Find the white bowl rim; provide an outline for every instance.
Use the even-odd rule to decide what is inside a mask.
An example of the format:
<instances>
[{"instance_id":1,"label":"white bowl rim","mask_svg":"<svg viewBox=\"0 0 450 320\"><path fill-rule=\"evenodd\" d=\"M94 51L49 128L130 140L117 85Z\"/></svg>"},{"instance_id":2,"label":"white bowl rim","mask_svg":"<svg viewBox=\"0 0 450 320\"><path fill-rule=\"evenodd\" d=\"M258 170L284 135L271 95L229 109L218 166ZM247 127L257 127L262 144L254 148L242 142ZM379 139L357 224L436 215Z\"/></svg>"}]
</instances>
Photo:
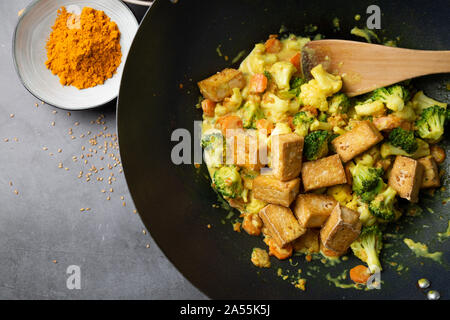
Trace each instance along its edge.
<instances>
[{"instance_id":1,"label":"white bowl rim","mask_svg":"<svg viewBox=\"0 0 450 320\"><path fill-rule=\"evenodd\" d=\"M19 17L13 32L12 41L12 54L13 64L16 72L22 84L28 92L41 101L47 104L61 109L74 111L81 110L87 110L103 106L118 98L119 92L114 97L109 100L102 103L81 108L73 108L67 107L46 101L42 98L36 93L31 90L27 85L23 79L21 74L19 70L18 64L15 53L16 41L16 36L18 28L22 21L25 16L33 9L35 5L44 0L34 0L24 8L22 13ZM140 26L134 14L128 6L120 0L115 0L128 10L131 15L136 23L137 26Z\"/></svg>"}]
</instances>

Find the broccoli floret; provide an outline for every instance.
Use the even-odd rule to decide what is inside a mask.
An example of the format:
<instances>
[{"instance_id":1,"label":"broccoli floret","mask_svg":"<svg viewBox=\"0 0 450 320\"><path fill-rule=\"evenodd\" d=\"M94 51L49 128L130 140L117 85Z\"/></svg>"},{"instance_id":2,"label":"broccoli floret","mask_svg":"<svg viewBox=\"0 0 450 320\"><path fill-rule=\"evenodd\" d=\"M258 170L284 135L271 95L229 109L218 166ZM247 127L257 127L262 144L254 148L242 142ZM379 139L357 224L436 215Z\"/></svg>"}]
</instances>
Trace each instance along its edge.
<instances>
[{"instance_id":1,"label":"broccoli floret","mask_svg":"<svg viewBox=\"0 0 450 320\"><path fill-rule=\"evenodd\" d=\"M362 223L363 226L371 226L377 223L377 218L375 217L371 214L367 204L365 203L361 203L363 204L358 204L357 208L355 209L359 212L360 216L359 218Z\"/></svg>"},{"instance_id":2,"label":"broccoli floret","mask_svg":"<svg viewBox=\"0 0 450 320\"><path fill-rule=\"evenodd\" d=\"M219 132L211 132L213 133L206 134L202 137L201 144L201 145L203 148L208 150L220 144L223 144L224 140L223 135Z\"/></svg>"},{"instance_id":3,"label":"broccoli floret","mask_svg":"<svg viewBox=\"0 0 450 320\"><path fill-rule=\"evenodd\" d=\"M295 76L291 78L290 83L290 89L294 89L298 88L307 81L305 79L300 77L295 77Z\"/></svg>"},{"instance_id":4,"label":"broccoli floret","mask_svg":"<svg viewBox=\"0 0 450 320\"><path fill-rule=\"evenodd\" d=\"M330 123L326 122L320 121L317 119L316 119L311 123L310 127L310 131L320 131L318 130L326 131L331 131L333 130L333 126Z\"/></svg>"},{"instance_id":5,"label":"broccoli floret","mask_svg":"<svg viewBox=\"0 0 450 320\"><path fill-rule=\"evenodd\" d=\"M374 199L377 194L384 188L384 183L382 177L384 170L380 168L376 168L370 167L359 163L350 169L353 179L353 183L352 187L354 192L361 197L361 200L365 202L369 202Z\"/></svg>"},{"instance_id":6,"label":"broccoli floret","mask_svg":"<svg viewBox=\"0 0 450 320\"><path fill-rule=\"evenodd\" d=\"M205 149L204 156L205 161L208 167L212 167L216 168L220 167L224 163L224 159L225 153L224 151L226 147L226 140L223 136L220 130L214 130L209 130L203 133L201 143L202 147Z\"/></svg>"},{"instance_id":7,"label":"broccoli floret","mask_svg":"<svg viewBox=\"0 0 450 320\"><path fill-rule=\"evenodd\" d=\"M399 85L391 85L393 86L376 89L373 93L371 99L375 101L377 100L381 101L385 104L388 109L395 111L399 111L403 110L405 103L409 97L409 92L403 86Z\"/></svg>"},{"instance_id":8,"label":"broccoli floret","mask_svg":"<svg viewBox=\"0 0 450 320\"><path fill-rule=\"evenodd\" d=\"M242 180L237 167L233 166L223 166L214 173L213 177L214 187L219 193L225 197L231 198L235 198L240 196L243 190Z\"/></svg>"},{"instance_id":9,"label":"broccoli floret","mask_svg":"<svg viewBox=\"0 0 450 320\"><path fill-rule=\"evenodd\" d=\"M328 118L327 114L325 112L321 112L318 117L318 119L317 117L318 121L323 122L327 122L327 118Z\"/></svg>"},{"instance_id":10,"label":"broccoli floret","mask_svg":"<svg viewBox=\"0 0 450 320\"><path fill-rule=\"evenodd\" d=\"M369 209L372 215L384 221L391 221L395 220L397 215L394 208L395 198L397 193L394 189L389 186L383 192L379 194L371 201L369 205Z\"/></svg>"},{"instance_id":11,"label":"broccoli floret","mask_svg":"<svg viewBox=\"0 0 450 320\"><path fill-rule=\"evenodd\" d=\"M296 113L293 118L293 125L295 126L295 130L294 132L304 137L308 134L308 131L311 124L314 120L314 117L310 112L306 111L302 111L297 113Z\"/></svg>"},{"instance_id":12,"label":"broccoli floret","mask_svg":"<svg viewBox=\"0 0 450 320\"><path fill-rule=\"evenodd\" d=\"M330 114L339 113L347 113L348 109L350 105L350 101L348 97L343 93L338 93L334 95L330 98L329 104L328 111Z\"/></svg>"},{"instance_id":13,"label":"broccoli floret","mask_svg":"<svg viewBox=\"0 0 450 320\"><path fill-rule=\"evenodd\" d=\"M388 89L390 93L390 94L395 95L401 97L404 102L405 103L409 101L410 99L410 94L409 90L404 87L404 86L396 84L389 87Z\"/></svg>"},{"instance_id":14,"label":"broccoli floret","mask_svg":"<svg viewBox=\"0 0 450 320\"><path fill-rule=\"evenodd\" d=\"M422 138L432 143L436 142L441 138L444 133L444 129L446 118L446 110L436 105L431 107L424 109L419 120L415 124L418 135Z\"/></svg>"},{"instance_id":15,"label":"broccoli floret","mask_svg":"<svg viewBox=\"0 0 450 320\"><path fill-rule=\"evenodd\" d=\"M315 131L309 134L305 137L304 146L304 153L306 158L311 161L316 160L325 156L328 154L328 142L330 135L328 131L318 130L320 131Z\"/></svg>"},{"instance_id":16,"label":"broccoli floret","mask_svg":"<svg viewBox=\"0 0 450 320\"><path fill-rule=\"evenodd\" d=\"M371 273L383 270L380 263L379 257L382 247L382 234L378 226L371 226L369 227L364 227L358 239L351 244L351 248L356 257L367 263L369 269Z\"/></svg>"},{"instance_id":17,"label":"broccoli floret","mask_svg":"<svg viewBox=\"0 0 450 320\"><path fill-rule=\"evenodd\" d=\"M414 132L412 131L405 130L399 127L398 127L394 129L393 129L389 135L389 140L392 145L400 148L409 154L411 154L415 152L418 148L418 143L415 137L414 136Z\"/></svg>"},{"instance_id":18,"label":"broccoli floret","mask_svg":"<svg viewBox=\"0 0 450 320\"><path fill-rule=\"evenodd\" d=\"M293 77L291 78L288 90L283 90L278 92L278 94L281 98L286 99L291 99L299 96L301 92L301 88L300 90L301 85L305 83L306 81L305 79L298 77Z\"/></svg>"},{"instance_id":19,"label":"broccoli floret","mask_svg":"<svg viewBox=\"0 0 450 320\"><path fill-rule=\"evenodd\" d=\"M388 156L395 155L399 155L411 157L411 158L416 159L422 158L422 157L430 155L430 148L428 143L421 139L417 138L418 147L416 151L415 152L410 154L408 153L404 150L391 144L390 142L383 143L381 146L380 151L382 158L387 158Z\"/></svg>"},{"instance_id":20,"label":"broccoli floret","mask_svg":"<svg viewBox=\"0 0 450 320\"><path fill-rule=\"evenodd\" d=\"M425 109L436 105L445 109L446 109L447 105L446 103L443 103L426 96L423 92L424 91L418 91L414 96L412 100L412 105L415 110L417 114L421 114L423 111Z\"/></svg>"},{"instance_id":21,"label":"broccoli floret","mask_svg":"<svg viewBox=\"0 0 450 320\"><path fill-rule=\"evenodd\" d=\"M368 203L374 199L385 187L386 185L382 179L381 178L377 181L379 182L371 189L365 192L360 195L362 201L366 203Z\"/></svg>"},{"instance_id":22,"label":"broccoli floret","mask_svg":"<svg viewBox=\"0 0 450 320\"><path fill-rule=\"evenodd\" d=\"M255 122L260 119L264 118L264 115L262 111L255 102L248 100L239 111L243 122L243 127L246 128L255 128Z\"/></svg>"}]
</instances>

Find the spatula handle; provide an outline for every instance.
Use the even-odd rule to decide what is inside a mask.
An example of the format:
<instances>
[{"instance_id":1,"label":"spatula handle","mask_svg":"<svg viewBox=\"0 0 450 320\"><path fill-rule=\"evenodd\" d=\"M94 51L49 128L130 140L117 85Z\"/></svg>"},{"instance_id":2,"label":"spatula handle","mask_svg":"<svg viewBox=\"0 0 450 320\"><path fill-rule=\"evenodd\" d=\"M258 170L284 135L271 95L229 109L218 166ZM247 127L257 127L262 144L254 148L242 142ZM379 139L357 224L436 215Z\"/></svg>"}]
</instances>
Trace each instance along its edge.
<instances>
[{"instance_id":1,"label":"spatula handle","mask_svg":"<svg viewBox=\"0 0 450 320\"><path fill-rule=\"evenodd\" d=\"M422 75L432 74L437 73L450 73L450 51L439 51L417 50L412 50L395 48L397 52L397 59L402 61L402 63L406 63L410 64L411 68L405 70L405 73L409 73L412 77L416 77Z\"/></svg>"},{"instance_id":2,"label":"spatula handle","mask_svg":"<svg viewBox=\"0 0 450 320\"><path fill-rule=\"evenodd\" d=\"M349 96L353 96L369 92L377 88L382 87L405 80L421 76L438 73L450 73L450 51L442 51L416 50L384 46L352 41L330 39L326 40L312 41L306 45L302 53L302 62L305 67L304 61L314 60L305 54L310 50L313 52L312 57L319 61L324 61L323 64L327 65L327 69L333 73L342 75L344 84L343 89Z\"/></svg>"}]
</instances>

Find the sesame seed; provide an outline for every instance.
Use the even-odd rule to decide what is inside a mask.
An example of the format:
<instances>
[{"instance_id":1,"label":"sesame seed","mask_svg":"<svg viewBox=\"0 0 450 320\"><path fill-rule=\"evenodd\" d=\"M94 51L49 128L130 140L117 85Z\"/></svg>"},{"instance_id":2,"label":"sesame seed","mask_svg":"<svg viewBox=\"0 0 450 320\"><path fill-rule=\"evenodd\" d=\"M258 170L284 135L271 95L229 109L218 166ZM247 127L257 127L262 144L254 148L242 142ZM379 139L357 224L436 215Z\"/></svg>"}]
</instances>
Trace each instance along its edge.
<instances>
[{"instance_id":1,"label":"sesame seed","mask_svg":"<svg viewBox=\"0 0 450 320\"><path fill-rule=\"evenodd\" d=\"M10 118L14 118L14 114L10 114Z\"/></svg>"},{"instance_id":2,"label":"sesame seed","mask_svg":"<svg viewBox=\"0 0 450 320\"><path fill-rule=\"evenodd\" d=\"M146 248L150 248L150 244L148 244L147 243Z\"/></svg>"},{"instance_id":3,"label":"sesame seed","mask_svg":"<svg viewBox=\"0 0 450 320\"><path fill-rule=\"evenodd\" d=\"M84 208L80 208L81 213L82 212L86 210Z\"/></svg>"},{"instance_id":4,"label":"sesame seed","mask_svg":"<svg viewBox=\"0 0 450 320\"><path fill-rule=\"evenodd\" d=\"M14 190L14 193L17 195L20 193L16 190Z\"/></svg>"},{"instance_id":5,"label":"sesame seed","mask_svg":"<svg viewBox=\"0 0 450 320\"><path fill-rule=\"evenodd\" d=\"M46 147L41 148L45 151L47 151L49 149Z\"/></svg>"},{"instance_id":6,"label":"sesame seed","mask_svg":"<svg viewBox=\"0 0 450 320\"><path fill-rule=\"evenodd\" d=\"M110 200L111 199L109 195L106 199L106 200Z\"/></svg>"}]
</instances>

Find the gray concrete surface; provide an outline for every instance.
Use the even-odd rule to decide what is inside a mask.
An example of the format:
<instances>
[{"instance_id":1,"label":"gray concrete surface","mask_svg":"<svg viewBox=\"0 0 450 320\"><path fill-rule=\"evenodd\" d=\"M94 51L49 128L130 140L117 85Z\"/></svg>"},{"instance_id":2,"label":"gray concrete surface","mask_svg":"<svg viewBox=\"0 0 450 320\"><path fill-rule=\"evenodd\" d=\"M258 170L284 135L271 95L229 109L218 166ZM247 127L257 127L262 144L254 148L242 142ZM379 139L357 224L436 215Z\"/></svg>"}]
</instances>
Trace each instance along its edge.
<instances>
[{"instance_id":1,"label":"gray concrete surface","mask_svg":"<svg viewBox=\"0 0 450 320\"><path fill-rule=\"evenodd\" d=\"M11 40L19 11L32 1L28 0L0 0L0 299L202 299L206 297L188 282L170 263L152 240L134 209L120 165L113 166L115 157L119 158L119 150L114 146L115 122L115 104L110 104L100 109L70 113L41 103L22 86L14 70L11 54ZM67 268L72 265L79 266L81 273L81 289L67 289ZM97 139L97 145L91 145L90 140L96 135L100 135ZM139 16L143 15L142 8L134 11ZM103 153L105 140L108 146L107 154ZM93 165L97 168L97 172L90 170ZM86 176L92 173L88 182ZM84 175L79 178L80 170Z\"/></svg>"}]
</instances>

